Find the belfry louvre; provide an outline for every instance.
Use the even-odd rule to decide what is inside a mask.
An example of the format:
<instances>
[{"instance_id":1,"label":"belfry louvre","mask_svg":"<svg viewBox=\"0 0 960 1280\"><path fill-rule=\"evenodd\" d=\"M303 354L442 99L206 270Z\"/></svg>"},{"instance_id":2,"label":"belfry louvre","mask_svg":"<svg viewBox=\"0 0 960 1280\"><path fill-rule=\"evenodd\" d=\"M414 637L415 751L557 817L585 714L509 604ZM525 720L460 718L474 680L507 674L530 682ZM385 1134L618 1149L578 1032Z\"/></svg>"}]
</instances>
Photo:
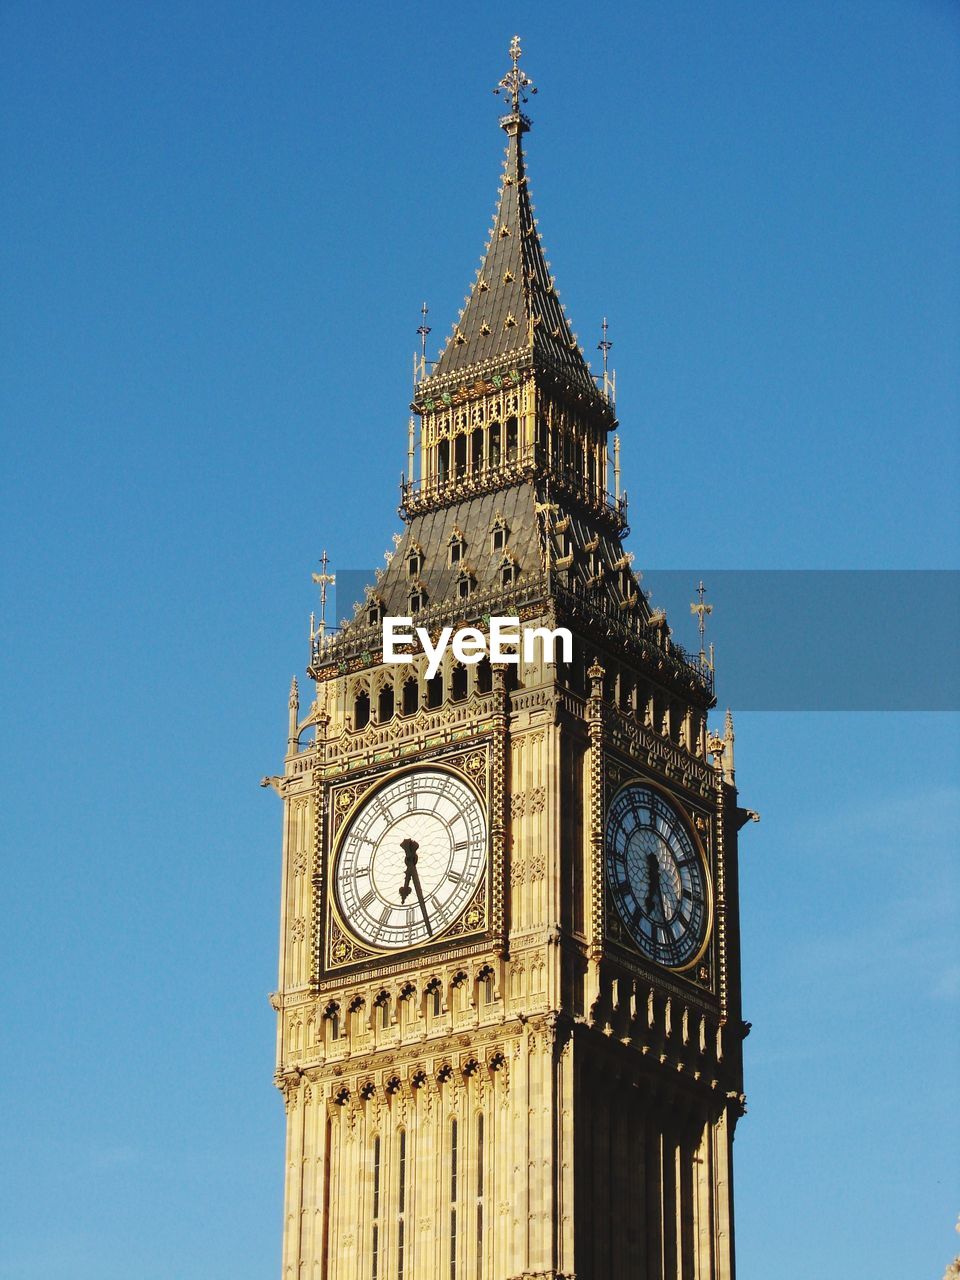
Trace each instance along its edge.
<instances>
[{"instance_id":1,"label":"belfry louvre","mask_svg":"<svg viewBox=\"0 0 960 1280\"><path fill-rule=\"evenodd\" d=\"M737 859L738 830L752 814L737 805L730 714L723 735L707 728L715 702L711 663L674 645L664 615L651 609L625 548L627 501L620 491L616 412L604 331L602 378L593 377L560 303L533 214L523 142L532 124L523 109L532 90L515 38L504 80L506 148L494 225L468 299L436 364L418 363L401 511L404 527L389 562L338 632L315 627L308 672L316 693L304 711L293 681L284 774L268 781L283 798L282 909L276 1081L287 1104L283 1280L562 1280L726 1280L734 1275L731 1151L734 1127L743 1110ZM418 627L488 626L491 615L573 632L571 662L458 663L450 651L430 681L420 651L407 666L382 663L382 621L408 615Z\"/></svg>"}]
</instances>

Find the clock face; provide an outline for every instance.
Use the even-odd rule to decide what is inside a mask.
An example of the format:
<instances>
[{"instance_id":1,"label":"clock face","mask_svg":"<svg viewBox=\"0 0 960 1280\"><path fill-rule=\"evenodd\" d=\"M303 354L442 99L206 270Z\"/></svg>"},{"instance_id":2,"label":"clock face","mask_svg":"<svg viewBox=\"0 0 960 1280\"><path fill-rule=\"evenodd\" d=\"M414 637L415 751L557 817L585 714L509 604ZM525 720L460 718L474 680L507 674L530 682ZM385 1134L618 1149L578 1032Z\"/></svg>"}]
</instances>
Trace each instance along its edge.
<instances>
[{"instance_id":1,"label":"clock face","mask_svg":"<svg viewBox=\"0 0 960 1280\"><path fill-rule=\"evenodd\" d=\"M648 958L669 968L683 968L693 963L702 951L708 927L708 894L704 864L685 823L673 805L660 792L641 784L628 784L617 793L608 812L605 840L608 885L624 923L639 950Z\"/></svg>"},{"instance_id":2,"label":"clock face","mask_svg":"<svg viewBox=\"0 0 960 1280\"><path fill-rule=\"evenodd\" d=\"M334 876L337 905L344 921L358 938L376 949L397 949L423 944L438 936L457 918L471 900L486 870L487 828L483 806L467 783L445 770L419 770L397 776L373 793L354 813L341 840Z\"/></svg>"}]
</instances>

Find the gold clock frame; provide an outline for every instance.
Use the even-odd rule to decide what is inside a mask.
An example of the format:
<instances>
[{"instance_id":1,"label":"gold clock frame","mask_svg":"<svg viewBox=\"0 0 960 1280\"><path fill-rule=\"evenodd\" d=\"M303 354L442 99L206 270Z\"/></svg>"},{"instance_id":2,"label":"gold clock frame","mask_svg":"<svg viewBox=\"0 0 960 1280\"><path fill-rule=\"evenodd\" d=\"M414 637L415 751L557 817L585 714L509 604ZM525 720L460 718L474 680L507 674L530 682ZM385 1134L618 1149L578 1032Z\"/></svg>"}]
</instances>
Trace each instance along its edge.
<instances>
[{"instance_id":1,"label":"gold clock frame","mask_svg":"<svg viewBox=\"0 0 960 1280\"><path fill-rule=\"evenodd\" d=\"M623 932L623 937L629 940L629 949L641 958L643 962L671 974L685 974L699 964L713 940L714 917L714 872L708 852L696 829L696 821L678 796L655 779L633 772L609 789L609 797L605 796L602 832L604 900L607 906L608 918L612 915ZM706 922L701 944L691 959L682 965L672 967L645 955L640 949L621 916L607 883L608 852L606 842L606 831L609 812L617 796L626 788L640 785L659 793L679 816L692 840L695 852L700 860L704 876L706 907ZM624 940L612 937L608 922L606 933L621 947Z\"/></svg>"},{"instance_id":2,"label":"gold clock frame","mask_svg":"<svg viewBox=\"0 0 960 1280\"><path fill-rule=\"evenodd\" d=\"M326 884L322 906L324 918L322 969L327 972L338 971L371 961L390 962L398 958L429 953L437 948L484 937L491 928L491 894L495 856L490 743L484 742L461 751L433 756L426 755L366 778L346 778L330 785L328 797L330 811ZM429 940L406 947L375 948L356 936L341 912L335 888L335 872L346 834L354 817L376 792L407 775L427 771L448 773L467 786L482 808L486 830L485 868L474 892L461 911L442 933ZM353 794L348 805L339 806L337 800L352 790Z\"/></svg>"}]
</instances>

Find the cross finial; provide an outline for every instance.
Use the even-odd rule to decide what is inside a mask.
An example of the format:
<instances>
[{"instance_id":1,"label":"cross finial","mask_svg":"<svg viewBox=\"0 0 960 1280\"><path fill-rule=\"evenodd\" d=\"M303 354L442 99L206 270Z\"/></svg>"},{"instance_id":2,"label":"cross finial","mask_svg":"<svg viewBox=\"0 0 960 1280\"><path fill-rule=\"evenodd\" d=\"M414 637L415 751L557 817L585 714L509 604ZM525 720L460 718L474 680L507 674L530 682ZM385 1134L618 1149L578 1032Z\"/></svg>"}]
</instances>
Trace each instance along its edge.
<instances>
[{"instance_id":1,"label":"cross finial","mask_svg":"<svg viewBox=\"0 0 960 1280\"><path fill-rule=\"evenodd\" d=\"M603 372L606 377L608 370L608 354L613 344L608 338L608 321L604 315L602 322L602 338L597 348L602 352L603 364Z\"/></svg>"},{"instance_id":2,"label":"cross finial","mask_svg":"<svg viewBox=\"0 0 960 1280\"><path fill-rule=\"evenodd\" d=\"M704 599L706 588L701 579L697 588L698 601L690 605L691 613L698 617L698 627L700 638L700 651L699 656L701 663L706 663L706 656L704 643L705 629L705 617L712 613L712 604L706 603Z\"/></svg>"},{"instance_id":3,"label":"cross finial","mask_svg":"<svg viewBox=\"0 0 960 1280\"><path fill-rule=\"evenodd\" d=\"M311 625L311 640L317 642L322 645L324 639L326 627L326 617L327 589L329 585L335 584L336 579L335 574L326 572L329 561L325 548L320 559L321 572L312 574L312 580L320 586L320 618L315 630Z\"/></svg>"},{"instance_id":4,"label":"cross finial","mask_svg":"<svg viewBox=\"0 0 960 1280\"><path fill-rule=\"evenodd\" d=\"M522 53L519 36L515 34L510 44L509 53L513 64L511 70L503 77L493 92L498 95L502 92L508 97L513 115L521 115L520 104L528 102L528 92L535 95L538 91L525 72L521 71L518 64Z\"/></svg>"},{"instance_id":5,"label":"cross finial","mask_svg":"<svg viewBox=\"0 0 960 1280\"><path fill-rule=\"evenodd\" d=\"M427 323L427 317L429 310L427 303L424 301L420 309L422 318L421 324L416 331L420 335L421 341L421 360L425 362L426 341L428 336L431 331L431 327Z\"/></svg>"}]
</instances>

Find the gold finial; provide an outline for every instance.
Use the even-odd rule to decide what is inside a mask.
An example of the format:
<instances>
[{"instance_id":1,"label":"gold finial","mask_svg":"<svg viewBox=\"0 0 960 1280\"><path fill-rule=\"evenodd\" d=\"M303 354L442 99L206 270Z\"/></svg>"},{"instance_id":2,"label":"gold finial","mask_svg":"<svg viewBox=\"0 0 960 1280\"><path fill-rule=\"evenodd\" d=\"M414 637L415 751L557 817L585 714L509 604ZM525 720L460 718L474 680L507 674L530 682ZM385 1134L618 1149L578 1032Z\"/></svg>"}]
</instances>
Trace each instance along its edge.
<instances>
[{"instance_id":1,"label":"gold finial","mask_svg":"<svg viewBox=\"0 0 960 1280\"><path fill-rule=\"evenodd\" d=\"M311 625L311 639L318 648L323 645L326 627L326 619L327 587L336 583L336 575L326 572L329 561L325 548L320 559L321 572L312 574L312 580L320 586L320 619L315 628Z\"/></svg>"},{"instance_id":2,"label":"gold finial","mask_svg":"<svg viewBox=\"0 0 960 1280\"><path fill-rule=\"evenodd\" d=\"M701 579L697 587L698 602L690 604L691 613L698 616L698 627L700 638L700 648L699 657L701 664L706 664L707 660L704 646L705 628L705 617L712 613L713 604L705 603L704 598L706 588ZM712 666L712 644L711 646L711 668Z\"/></svg>"},{"instance_id":3,"label":"gold finial","mask_svg":"<svg viewBox=\"0 0 960 1280\"><path fill-rule=\"evenodd\" d=\"M597 348L602 352L603 368L602 374L603 384L603 393L611 407L615 407L616 393L616 375L608 366L608 359L613 343L608 337L608 321L604 315L601 326L602 336Z\"/></svg>"},{"instance_id":4,"label":"gold finial","mask_svg":"<svg viewBox=\"0 0 960 1280\"><path fill-rule=\"evenodd\" d=\"M426 378L427 374L426 343L427 338L431 331L431 327L427 323L427 317L429 310L427 303L423 301L421 308L421 323L416 332L420 337L420 354L414 356L414 385Z\"/></svg>"},{"instance_id":5,"label":"gold finial","mask_svg":"<svg viewBox=\"0 0 960 1280\"><path fill-rule=\"evenodd\" d=\"M605 315L602 321L602 338L597 348L602 352L603 364L603 371L605 379L608 371L608 354L613 344L608 338L608 322Z\"/></svg>"},{"instance_id":6,"label":"gold finial","mask_svg":"<svg viewBox=\"0 0 960 1280\"><path fill-rule=\"evenodd\" d=\"M528 93L536 95L537 89L527 75L518 66L522 52L519 35L515 35L510 44L509 53L513 64L511 70L503 77L493 92L498 95L503 91L509 101L513 116L522 116L519 104L528 102Z\"/></svg>"},{"instance_id":7,"label":"gold finial","mask_svg":"<svg viewBox=\"0 0 960 1280\"><path fill-rule=\"evenodd\" d=\"M544 502L535 502L535 513L544 515L545 565L545 569L548 583L549 583L552 567L552 540L554 532L553 517L560 509L558 505L550 500L549 491Z\"/></svg>"}]
</instances>

